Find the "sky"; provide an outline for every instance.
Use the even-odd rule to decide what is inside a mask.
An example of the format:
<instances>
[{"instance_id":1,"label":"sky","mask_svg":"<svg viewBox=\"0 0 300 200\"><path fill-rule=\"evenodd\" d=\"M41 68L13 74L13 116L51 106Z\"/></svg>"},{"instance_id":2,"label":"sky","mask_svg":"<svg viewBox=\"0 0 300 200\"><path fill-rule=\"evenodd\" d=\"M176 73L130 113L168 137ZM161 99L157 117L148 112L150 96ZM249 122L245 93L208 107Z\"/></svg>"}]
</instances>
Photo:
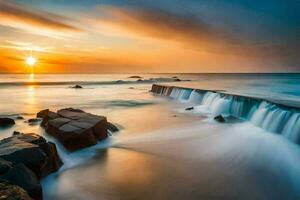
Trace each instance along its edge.
<instances>
[{"instance_id":1,"label":"sky","mask_svg":"<svg viewBox=\"0 0 300 200\"><path fill-rule=\"evenodd\" d=\"M84 0L0 0L0 73L27 73L33 69L25 63L26 58L31 56L37 59L34 69L35 73L171 73L181 73L264 72L300 72L300 0L194 0Z\"/></svg>"}]
</instances>

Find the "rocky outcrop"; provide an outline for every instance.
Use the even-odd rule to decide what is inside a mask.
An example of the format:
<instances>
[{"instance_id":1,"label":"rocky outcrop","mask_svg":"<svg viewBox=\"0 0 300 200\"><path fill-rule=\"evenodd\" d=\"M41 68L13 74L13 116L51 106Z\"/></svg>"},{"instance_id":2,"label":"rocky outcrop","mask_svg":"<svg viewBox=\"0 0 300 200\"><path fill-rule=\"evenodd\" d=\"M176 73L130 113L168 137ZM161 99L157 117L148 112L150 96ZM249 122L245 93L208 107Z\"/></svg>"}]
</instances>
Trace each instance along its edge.
<instances>
[{"instance_id":1,"label":"rocky outcrop","mask_svg":"<svg viewBox=\"0 0 300 200\"><path fill-rule=\"evenodd\" d=\"M67 149L71 151L94 145L96 144L98 140L102 140L108 137L107 128L108 130L108 123L106 117L94 115L83 111L78 109L67 108L56 111L57 113L47 110L40 111L37 115L39 116L43 116L43 120L41 125L44 127L47 133L57 138L65 147Z\"/></svg>"},{"instance_id":2,"label":"rocky outcrop","mask_svg":"<svg viewBox=\"0 0 300 200\"><path fill-rule=\"evenodd\" d=\"M224 117L221 115L217 115L219 116L215 116L214 119L215 120L218 122L223 123L226 121Z\"/></svg>"},{"instance_id":3,"label":"rocky outcrop","mask_svg":"<svg viewBox=\"0 0 300 200\"><path fill-rule=\"evenodd\" d=\"M81 89L84 88L80 85L76 85L71 88L77 89Z\"/></svg>"},{"instance_id":4,"label":"rocky outcrop","mask_svg":"<svg viewBox=\"0 0 300 200\"><path fill-rule=\"evenodd\" d=\"M194 110L194 107L189 107L184 110L191 111L189 110Z\"/></svg>"},{"instance_id":5,"label":"rocky outcrop","mask_svg":"<svg viewBox=\"0 0 300 200\"><path fill-rule=\"evenodd\" d=\"M14 185L10 183L9 182L4 180L0 180L0 200L32 200L32 198L28 195L26 191L20 187L16 185Z\"/></svg>"},{"instance_id":6,"label":"rocky outcrop","mask_svg":"<svg viewBox=\"0 0 300 200\"><path fill-rule=\"evenodd\" d=\"M4 117L5 118L0 118L0 127L6 127L11 126L15 124L15 121L13 119Z\"/></svg>"},{"instance_id":7,"label":"rocky outcrop","mask_svg":"<svg viewBox=\"0 0 300 200\"><path fill-rule=\"evenodd\" d=\"M35 199L42 199L42 189L39 180L53 172L57 171L63 164L57 152L55 144L51 142L47 142L43 137L33 133L25 134L17 132L14 132L13 136L4 139L0 141L0 178L20 187L27 191L30 196Z\"/></svg>"}]
</instances>

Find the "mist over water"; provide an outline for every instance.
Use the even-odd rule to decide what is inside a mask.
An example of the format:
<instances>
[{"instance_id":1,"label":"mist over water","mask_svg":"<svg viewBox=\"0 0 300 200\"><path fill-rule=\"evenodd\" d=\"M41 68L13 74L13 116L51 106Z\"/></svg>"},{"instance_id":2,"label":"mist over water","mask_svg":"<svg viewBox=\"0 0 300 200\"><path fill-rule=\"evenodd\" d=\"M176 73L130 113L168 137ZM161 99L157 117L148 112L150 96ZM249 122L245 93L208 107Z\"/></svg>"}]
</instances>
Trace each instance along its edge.
<instances>
[{"instance_id":1,"label":"mist over water","mask_svg":"<svg viewBox=\"0 0 300 200\"><path fill-rule=\"evenodd\" d=\"M127 78L131 75L110 75L36 75L33 82L55 82L50 84L7 84L9 83L30 81L26 75L1 75L0 91L1 115L22 116L26 119L16 121L16 126L0 131L0 138L9 137L14 130L25 132L36 132L57 143L59 153L65 163L58 172L45 178L42 182L45 199L82 199L129 200L176 199L300 199L300 147L297 143L300 126L300 115L292 109L287 110L266 102L255 104L248 101L247 106L234 98L224 98L217 93L208 92L203 95L192 90L173 90L168 97L150 93L152 83L140 83ZM92 147L69 153L56 141L48 135L37 125L29 125L23 121L33 117L37 111L47 108L54 110L66 107L76 107L95 114L107 116L109 121L121 128L120 132L114 134L108 139ZM146 74L141 76L147 79L154 78L170 78L175 76L190 81L176 82L158 82L165 84L216 90L223 90L227 93L264 97L292 105L298 105L300 94L296 84L300 81L300 74L282 74L249 75L231 74L226 75L210 74ZM212 117L218 114L229 114L241 119L223 124L215 122ZM77 90L69 87L78 82L85 82L84 89ZM125 84L110 84L118 80L132 81ZM184 109L193 105L195 110L189 111Z\"/></svg>"}]
</instances>

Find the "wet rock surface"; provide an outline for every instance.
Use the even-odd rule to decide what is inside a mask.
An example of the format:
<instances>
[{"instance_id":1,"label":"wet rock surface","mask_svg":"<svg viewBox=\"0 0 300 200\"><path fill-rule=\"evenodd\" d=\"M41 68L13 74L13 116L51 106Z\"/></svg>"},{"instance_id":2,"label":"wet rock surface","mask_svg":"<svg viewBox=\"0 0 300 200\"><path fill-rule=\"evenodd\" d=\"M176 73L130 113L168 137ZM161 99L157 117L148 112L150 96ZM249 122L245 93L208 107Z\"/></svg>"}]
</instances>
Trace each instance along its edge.
<instances>
[{"instance_id":1,"label":"wet rock surface","mask_svg":"<svg viewBox=\"0 0 300 200\"><path fill-rule=\"evenodd\" d=\"M226 122L225 118L221 115L217 115L219 116L215 116L214 119L215 120L218 122L222 123Z\"/></svg>"},{"instance_id":2,"label":"wet rock surface","mask_svg":"<svg viewBox=\"0 0 300 200\"><path fill-rule=\"evenodd\" d=\"M28 195L26 191L20 187L16 185L14 185L7 181L3 180L0 179L0 200L32 200L32 198Z\"/></svg>"},{"instance_id":3,"label":"wet rock surface","mask_svg":"<svg viewBox=\"0 0 300 200\"><path fill-rule=\"evenodd\" d=\"M42 199L42 190L41 186L39 182L42 178L48 175L53 172L57 171L63 164L57 152L55 144L51 142L47 142L42 136L32 133L25 134L18 132L14 132L12 136L4 139L0 141L0 179L7 181L12 185L16 185L22 188L34 199Z\"/></svg>"},{"instance_id":4,"label":"wet rock surface","mask_svg":"<svg viewBox=\"0 0 300 200\"><path fill-rule=\"evenodd\" d=\"M43 120L41 125L44 127L47 133L57 138L64 146L68 150L72 151L94 145L96 144L98 140L102 140L108 137L108 133L107 131L108 127L108 123L106 117L94 115L83 111L78 109L68 108L56 111L56 113L48 110L43 110L36 115L43 116Z\"/></svg>"},{"instance_id":5,"label":"wet rock surface","mask_svg":"<svg viewBox=\"0 0 300 200\"><path fill-rule=\"evenodd\" d=\"M14 120L10 118L4 117L5 118L0 118L0 127L7 127L12 126L16 123L15 122Z\"/></svg>"},{"instance_id":6,"label":"wet rock surface","mask_svg":"<svg viewBox=\"0 0 300 200\"><path fill-rule=\"evenodd\" d=\"M184 110L191 111L189 110L194 110L194 107L189 107Z\"/></svg>"}]
</instances>

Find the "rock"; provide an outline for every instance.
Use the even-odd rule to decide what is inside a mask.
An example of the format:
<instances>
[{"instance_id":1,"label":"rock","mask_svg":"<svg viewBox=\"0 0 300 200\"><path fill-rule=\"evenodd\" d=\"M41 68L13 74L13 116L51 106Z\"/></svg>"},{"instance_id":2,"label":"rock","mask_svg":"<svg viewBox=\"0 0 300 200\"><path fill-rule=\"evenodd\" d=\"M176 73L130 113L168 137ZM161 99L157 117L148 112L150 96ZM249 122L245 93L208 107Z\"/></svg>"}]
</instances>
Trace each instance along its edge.
<instances>
[{"instance_id":1,"label":"rock","mask_svg":"<svg viewBox=\"0 0 300 200\"><path fill-rule=\"evenodd\" d=\"M7 171L11 169L11 162L5 160L0 158L0 175L3 174L5 174Z\"/></svg>"},{"instance_id":2,"label":"rock","mask_svg":"<svg viewBox=\"0 0 300 200\"><path fill-rule=\"evenodd\" d=\"M225 122L225 118L221 115L217 115L219 116L215 116L214 119L215 120L221 123L224 123Z\"/></svg>"},{"instance_id":3,"label":"rock","mask_svg":"<svg viewBox=\"0 0 300 200\"><path fill-rule=\"evenodd\" d=\"M182 80L178 78L174 78L176 79L172 79L177 82L181 81Z\"/></svg>"},{"instance_id":4,"label":"rock","mask_svg":"<svg viewBox=\"0 0 300 200\"><path fill-rule=\"evenodd\" d=\"M0 180L0 200L32 200L32 198L28 195L26 191L20 187L16 185L14 185L5 180Z\"/></svg>"},{"instance_id":5,"label":"rock","mask_svg":"<svg viewBox=\"0 0 300 200\"><path fill-rule=\"evenodd\" d=\"M176 76L171 77L174 79L178 79L178 77Z\"/></svg>"},{"instance_id":6,"label":"rock","mask_svg":"<svg viewBox=\"0 0 300 200\"><path fill-rule=\"evenodd\" d=\"M36 174L39 179L46 176L51 173L58 170L62 166L62 162L57 153L55 144L46 141L43 137L33 133L25 134L14 132L14 135L8 138L6 138L0 141L0 158L10 162L15 165L18 164L23 164Z\"/></svg>"},{"instance_id":7,"label":"rock","mask_svg":"<svg viewBox=\"0 0 300 200\"><path fill-rule=\"evenodd\" d=\"M113 124L109 122L108 123L108 130L112 132L116 132L120 130L117 128L118 127Z\"/></svg>"},{"instance_id":8,"label":"rock","mask_svg":"<svg viewBox=\"0 0 300 200\"><path fill-rule=\"evenodd\" d=\"M55 137L63 144L65 148L71 151L94 145L100 140L104 139L108 137L108 131L107 133L108 126L107 119L103 116L99 116L88 113L78 109L68 108L60 110L56 113L49 111L47 115L43 118L42 126L44 126L47 133Z\"/></svg>"},{"instance_id":9,"label":"rock","mask_svg":"<svg viewBox=\"0 0 300 200\"><path fill-rule=\"evenodd\" d=\"M15 164L17 165L12 165L10 170L6 173L2 175L0 175L0 179L5 180L9 182L14 185L16 185L22 188L27 191L30 196L34 199L39 200L43 199L42 196L42 188L35 174L30 170L23 164Z\"/></svg>"},{"instance_id":10,"label":"rock","mask_svg":"<svg viewBox=\"0 0 300 200\"><path fill-rule=\"evenodd\" d=\"M81 89L84 88L80 85L76 85L71 88L77 89Z\"/></svg>"},{"instance_id":11,"label":"rock","mask_svg":"<svg viewBox=\"0 0 300 200\"><path fill-rule=\"evenodd\" d=\"M184 110L190 111L188 110L194 110L194 107L189 107Z\"/></svg>"},{"instance_id":12,"label":"rock","mask_svg":"<svg viewBox=\"0 0 300 200\"><path fill-rule=\"evenodd\" d=\"M43 118L48 115L49 111L49 109L44 109L46 110L42 110L37 113L37 118Z\"/></svg>"},{"instance_id":13,"label":"rock","mask_svg":"<svg viewBox=\"0 0 300 200\"><path fill-rule=\"evenodd\" d=\"M141 79L143 77L135 75L133 76L127 77L130 78L134 78Z\"/></svg>"},{"instance_id":14,"label":"rock","mask_svg":"<svg viewBox=\"0 0 300 200\"><path fill-rule=\"evenodd\" d=\"M6 127L11 126L15 124L15 121L13 119L9 118L0 118L0 127Z\"/></svg>"},{"instance_id":15,"label":"rock","mask_svg":"<svg viewBox=\"0 0 300 200\"><path fill-rule=\"evenodd\" d=\"M17 116L16 119L19 120L21 120L25 118L21 116Z\"/></svg>"},{"instance_id":16,"label":"rock","mask_svg":"<svg viewBox=\"0 0 300 200\"><path fill-rule=\"evenodd\" d=\"M30 119L26 122L32 125L39 123L41 120L40 118L34 118Z\"/></svg>"},{"instance_id":17,"label":"rock","mask_svg":"<svg viewBox=\"0 0 300 200\"><path fill-rule=\"evenodd\" d=\"M138 79L137 82L139 82L144 81L142 79Z\"/></svg>"}]
</instances>

